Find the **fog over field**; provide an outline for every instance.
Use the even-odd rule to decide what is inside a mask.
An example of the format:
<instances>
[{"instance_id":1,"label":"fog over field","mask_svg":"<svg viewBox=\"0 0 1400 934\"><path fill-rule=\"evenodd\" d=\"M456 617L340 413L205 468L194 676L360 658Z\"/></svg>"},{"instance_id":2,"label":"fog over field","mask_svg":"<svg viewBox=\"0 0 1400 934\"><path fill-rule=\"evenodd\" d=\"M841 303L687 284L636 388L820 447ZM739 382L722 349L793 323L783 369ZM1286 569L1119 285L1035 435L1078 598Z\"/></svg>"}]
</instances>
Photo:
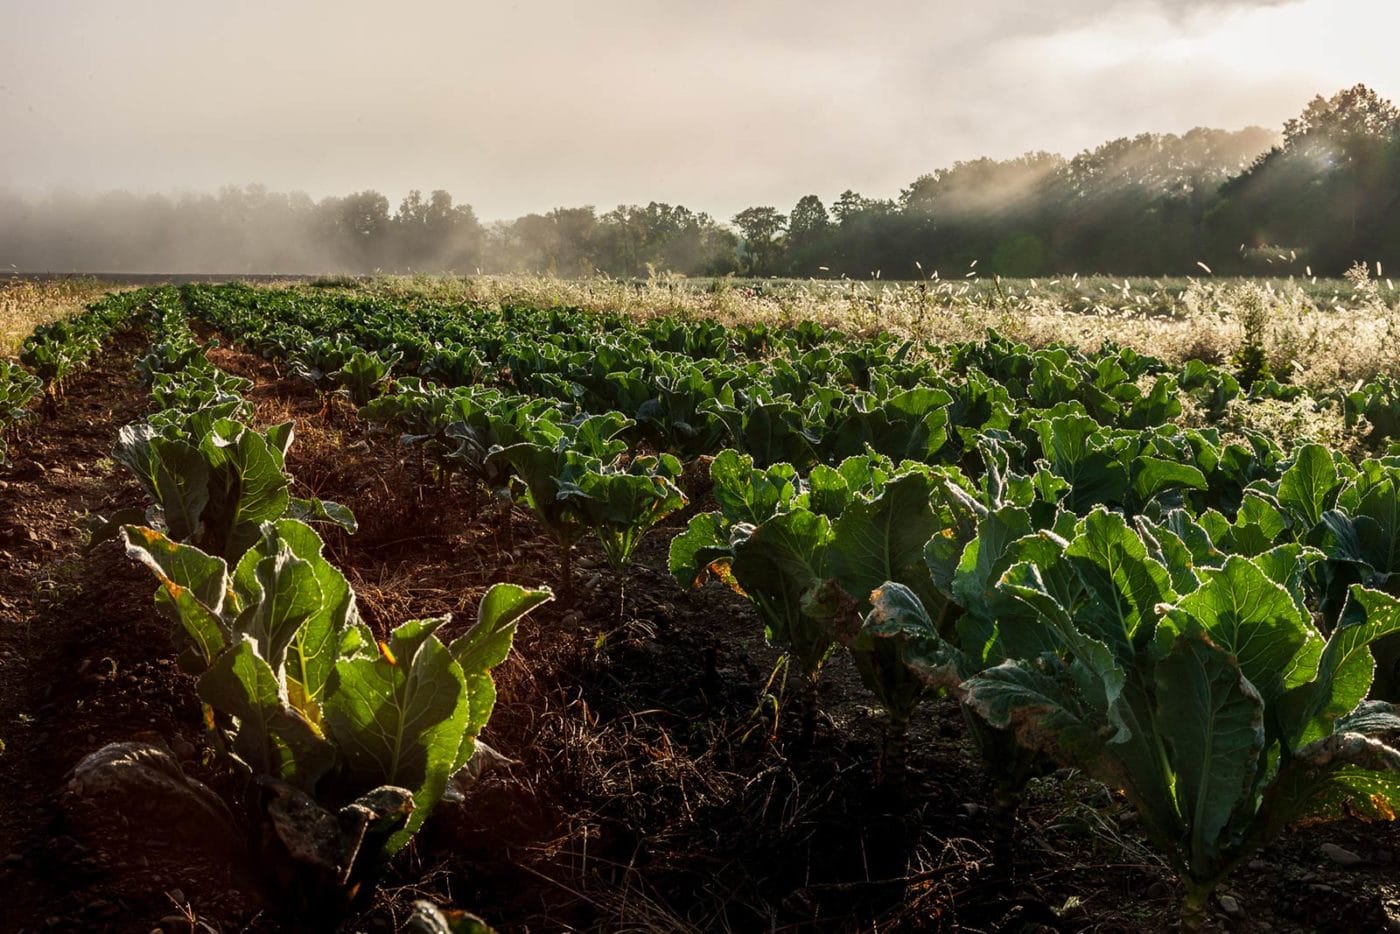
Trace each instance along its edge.
<instances>
[{"instance_id":1,"label":"fog over field","mask_svg":"<svg viewBox=\"0 0 1400 934\"><path fill-rule=\"evenodd\" d=\"M1383 1L1209 2L1202 0L997 0L976 4L906 0L857 5L819 0L690 5L603 0L599 2L470 3L417 0L386 6L361 0L204 4L87 0L6 0L0 40L0 186L33 195L50 189L168 191L251 183L323 197L372 187L396 200L411 189L446 188L488 220L569 204L682 203L724 218L755 202L788 205L810 191L831 195L847 188L887 198L916 176L962 159L1045 150L1070 154L1118 136L1213 127L1277 126L1310 97L1364 80L1386 97L1400 93L1400 63L1387 49L1400 25L1400 7Z\"/></svg>"}]
</instances>

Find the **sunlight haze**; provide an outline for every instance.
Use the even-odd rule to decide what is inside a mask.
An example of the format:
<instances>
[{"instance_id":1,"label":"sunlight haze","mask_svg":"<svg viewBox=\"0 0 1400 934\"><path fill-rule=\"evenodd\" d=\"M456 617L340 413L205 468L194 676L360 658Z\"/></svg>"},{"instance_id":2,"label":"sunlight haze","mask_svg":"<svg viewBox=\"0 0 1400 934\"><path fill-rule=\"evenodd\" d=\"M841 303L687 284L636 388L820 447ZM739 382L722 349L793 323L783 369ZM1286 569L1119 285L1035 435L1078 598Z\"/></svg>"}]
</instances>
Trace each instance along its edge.
<instances>
[{"instance_id":1,"label":"sunlight haze","mask_svg":"<svg viewBox=\"0 0 1400 934\"><path fill-rule=\"evenodd\" d=\"M215 4L5 0L0 51L0 187L34 195L54 189L204 190L253 182L314 196L375 187L395 198L412 188L446 188L488 220L580 202L609 206L660 198L725 217L749 203L789 204L808 191L830 198L846 188L888 198L919 175L961 159L1043 150L1071 154L1113 137L1202 126L1276 128L1313 96L1364 81L1386 96L1400 92L1400 65L1389 46L1400 25L1400 5L1362 0L1236 3L1088 0L1049 4L1003 0L972 5L944 2L707 4L587 3L328 2Z\"/></svg>"}]
</instances>

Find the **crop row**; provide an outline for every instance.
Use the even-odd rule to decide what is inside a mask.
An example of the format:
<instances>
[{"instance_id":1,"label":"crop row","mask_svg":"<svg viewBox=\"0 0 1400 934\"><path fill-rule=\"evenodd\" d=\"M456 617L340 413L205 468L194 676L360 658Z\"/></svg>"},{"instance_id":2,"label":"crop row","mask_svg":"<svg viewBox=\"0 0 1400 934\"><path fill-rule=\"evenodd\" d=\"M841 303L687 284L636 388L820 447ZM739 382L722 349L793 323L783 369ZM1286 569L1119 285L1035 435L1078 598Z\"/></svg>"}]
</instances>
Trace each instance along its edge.
<instances>
[{"instance_id":1,"label":"crop row","mask_svg":"<svg viewBox=\"0 0 1400 934\"><path fill-rule=\"evenodd\" d=\"M378 639L358 614L354 592L343 574L327 560L315 523L355 531L353 515L339 504L293 497L284 457L294 438L291 422L258 430L249 425L253 408L243 395L253 384L210 365L190 330L177 292L154 291L148 304L154 339L136 369L150 391L153 412L121 430L113 456L138 478L149 503L120 512L94 533L93 544L115 536L160 582L155 604L176 626L183 669L195 676L212 744L243 782L244 797L233 803L244 819L255 864L275 901L329 925L368 898L387 859L411 838L471 760L496 696L489 671L507 656L519 618L552 597L548 591L496 584L483 596L475 624L448 640L449 617L406 621Z\"/></svg>"},{"instance_id":2,"label":"crop row","mask_svg":"<svg viewBox=\"0 0 1400 934\"><path fill-rule=\"evenodd\" d=\"M7 461L7 442L20 427L38 421L39 415L33 407L42 394L50 409L62 395L65 380L97 353L114 333L127 323L142 298L141 293L123 293L105 297L73 317L38 326L22 341L20 359L24 366L9 360L0 360L0 465Z\"/></svg>"}]
</instances>

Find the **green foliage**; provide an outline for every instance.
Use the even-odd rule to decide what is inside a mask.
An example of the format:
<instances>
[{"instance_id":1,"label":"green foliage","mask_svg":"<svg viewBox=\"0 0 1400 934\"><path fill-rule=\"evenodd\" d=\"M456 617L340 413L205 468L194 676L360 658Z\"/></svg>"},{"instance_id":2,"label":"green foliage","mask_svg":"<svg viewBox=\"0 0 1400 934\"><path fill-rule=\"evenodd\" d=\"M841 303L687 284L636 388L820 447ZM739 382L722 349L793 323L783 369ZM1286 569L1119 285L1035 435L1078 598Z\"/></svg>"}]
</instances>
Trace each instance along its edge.
<instances>
[{"instance_id":1,"label":"green foliage","mask_svg":"<svg viewBox=\"0 0 1400 934\"><path fill-rule=\"evenodd\" d=\"M1081 521L1074 537L1038 560L1018 562L1003 574L996 588L1034 612L1053 644L1048 652L985 670L963 684L970 704L993 725L1012 730L1020 742L1122 789L1141 815L1144 828L1185 881L1192 898L1204 897L1227 872L1294 819L1336 813L1329 795L1359 770L1368 770L1364 787L1388 789L1366 806L1385 811L1400 782L1387 774L1400 770L1400 753L1364 735L1400 725L1385 706L1362 705L1375 666L1367 646L1400 625L1400 604L1383 594L1354 587L1349 597L1364 620L1339 626L1325 641L1305 612L1289 561L1231 555L1221 566L1197 570L1198 583L1179 594L1166 567L1150 555L1144 538L1112 513L1097 510ZM1054 578L1077 578L1082 596L1068 600Z\"/></svg>"},{"instance_id":2,"label":"green foliage","mask_svg":"<svg viewBox=\"0 0 1400 934\"><path fill-rule=\"evenodd\" d=\"M681 463L671 455L635 458L624 467L604 465L584 472L577 480L561 487L558 497L570 502L578 512L582 524L594 531L603 547L604 552L616 573L621 574L630 562L633 552L648 529L686 504L686 498L674 484L681 474Z\"/></svg>"},{"instance_id":3,"label":"green foliage","mask_svg":"<svg viewBox=\"0 0 1400 934\"><path fill-rule=\"evenodd\" d=\"M158 511L158 517L174 540L187 541L231 560L240 555L255 542L261 524L285 516L297 503L297 511L305 517L330 521L354 531L353 519L343 506L315 501L294 501L284 467L285 453L292 440L291 422L259 432L229 418L182 416L178 421L140 422L122 428L112 457L131 470Z\"/></svg>"},{"instance_id":4,"label":"green foliage","mask_svg":"<svg viewBox=\"0 0 1400 934\"><path fill-rule=\"evenodd\" d=\"M229 755L251 776L269 776L332 806L388 784L407 790L411 810L384 841L390 853L407 842L443 795L450 777L471 759L477 736L489 717L496 694L488 671L505 660L519 619L550 598L549 592L498 583L482 599L475 625L448 643L437 636L448 617L402 623L379 644L356 610L354 595L343 575L323 558L323 543L311 527L292 519L262 524L259 537L231 570L225 561L148 528L127 525L122 534L130 554L152 570L161 584L156 603L178 622L189 642L188 666L199 674L198 693L211 712Z\"/></svg>"}]
</instances>

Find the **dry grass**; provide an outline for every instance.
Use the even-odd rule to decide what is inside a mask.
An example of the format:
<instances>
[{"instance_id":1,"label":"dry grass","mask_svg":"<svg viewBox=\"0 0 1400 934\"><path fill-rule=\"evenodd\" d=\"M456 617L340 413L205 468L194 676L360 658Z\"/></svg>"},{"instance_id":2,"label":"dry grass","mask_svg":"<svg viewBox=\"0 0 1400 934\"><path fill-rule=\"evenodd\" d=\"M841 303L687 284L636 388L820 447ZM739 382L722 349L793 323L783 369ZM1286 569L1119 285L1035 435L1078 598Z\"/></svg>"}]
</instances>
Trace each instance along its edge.
<instances>
[{"instance_id":1,"label":"dry grass","mask_svg":"<svg viewBox=\"0 0 1400 934\"><path fill-rule=\"evenodd\" d=\"M1346 280L1270 279L1194 279L1123 280L1100 277L1063 280L942 280L896 283L653 279L637 282L601 278L568 280L539 276L428 277L384 277L353 285L396 300L463 303L489 307L506 305L563 306L648 318L668 315L733 324L761 322L783 326L809 320L861 335L884 331L935 343L983 338L989 328L1036 347L1059 340L1090 351L1110 340L1176 363L1192 358L1227 363L1252 337L1262 342L1274 372L1319 393L1380 374L1400 375L1400 294L1389 282L1371 278L1358 268Z\"/></svg>"},{"instance_id":2,"label":"dry grass","mask_svg":"<svg viewBox=\"0 0 1400 934\"><path fill-rule=\"evenodd\" d=\"M71 314L110 291L116 290L111 284L89 278L67 278L39 281L20 278L0 279L0 357L11 357L17 354L21 342L35 327Z\"/></svg>"}]
</instances>

